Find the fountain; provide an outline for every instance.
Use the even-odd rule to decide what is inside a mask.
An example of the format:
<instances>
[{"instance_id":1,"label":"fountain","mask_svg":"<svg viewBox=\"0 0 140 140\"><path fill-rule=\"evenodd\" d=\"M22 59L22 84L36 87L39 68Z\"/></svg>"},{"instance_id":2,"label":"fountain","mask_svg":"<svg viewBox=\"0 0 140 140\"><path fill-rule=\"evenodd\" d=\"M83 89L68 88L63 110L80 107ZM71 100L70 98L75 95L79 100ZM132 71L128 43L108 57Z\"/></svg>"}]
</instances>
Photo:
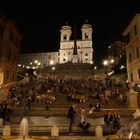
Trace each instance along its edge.
<instances>
[{"instance_id":1,"label":"fountain","mask_svg":"<svg viewBox=\"0 0 140 140\"><path fill-rule=\"evenodd\" d=\"M140 117L139 117L135 119L134 119L127 125L123 127L118 131L117 136L118 138L123 139L138 139L136 140L140 139Z\"/></svg>"}]
</instances>

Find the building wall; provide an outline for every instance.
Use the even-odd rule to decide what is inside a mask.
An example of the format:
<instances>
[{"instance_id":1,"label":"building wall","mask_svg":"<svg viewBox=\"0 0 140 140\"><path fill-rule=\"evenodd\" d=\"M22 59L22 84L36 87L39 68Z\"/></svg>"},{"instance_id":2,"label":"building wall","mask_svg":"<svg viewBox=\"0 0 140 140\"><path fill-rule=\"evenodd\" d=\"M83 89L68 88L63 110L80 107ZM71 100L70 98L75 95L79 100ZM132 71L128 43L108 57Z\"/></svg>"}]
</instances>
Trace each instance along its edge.
<instances>
[{"instance_id":1,"label":"building wall","mask_svg":"<svg viewBox=\"0 0 140 140\"><path fill-rule=\"evenodd\" d=\"M26 67L27 68L35 67L44 68L46 66L50 65L54 65L58 63L58 57L59 59L58 54L58 52L48 52L44 53L37 53L21 54L20 57L20 61L19 61L21 66L24 68Z\"/></svg>"},{"instance_id":2,"label":"building wall","mask_svg":"<svg viewBox=\"0 0 140 140\"><path fill-rule=\"evenodd\" d=\"M19 53L20 45L21 35L17 29L13 22L5 18L0 18L0 85L3 84L5 84L16 80L18 68L17 66L19 61Z\"/></svg>"},{"instance_id":3,"label":"building wall","mask_svg":"<svg viewBox=\"0 0 140 140\"><path fill-rule=\"evenodd\" d=\"M125 29L123 33L124 36L126 36L127 45L126 46L126 51L127 63L127 67L128 81L131 82L140 83L140 15L139 13L135 15L132 19L128 25Z\"/></svg>"}]
</instances>

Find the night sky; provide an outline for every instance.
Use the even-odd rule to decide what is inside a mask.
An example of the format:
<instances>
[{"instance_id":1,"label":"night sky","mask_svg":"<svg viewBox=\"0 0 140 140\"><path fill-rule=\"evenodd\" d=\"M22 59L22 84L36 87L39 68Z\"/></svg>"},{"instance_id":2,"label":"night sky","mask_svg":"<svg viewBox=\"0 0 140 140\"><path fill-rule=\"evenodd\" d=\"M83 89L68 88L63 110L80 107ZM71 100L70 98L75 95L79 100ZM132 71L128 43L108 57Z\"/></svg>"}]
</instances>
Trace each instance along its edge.
<instances>
[{"instance_id":1,"label":"night sky","mask_svg":"<svg viewBox=\"0 0 140 140\"><path fill-rule=\"evenodd\" d=\"M43 52L58 51L59 47L60 35L60 29L64 24L67 21L72 28L76 25L77 29L77 38L81 38L81 27L86 18L93 27L93 42L94 56L95 60L104 57L106 52L107 47L115 41L121 38L121 32L127 23L130 18L136 11L140 11L140 0L106 0L104 3L104 0L81 0L81 3L75 0L33 0L1 0L0 5L0 15L3 15L14 20L18 28L22 34L23 38L20 50L20 53Z\"/></svg>"}]
</instances>

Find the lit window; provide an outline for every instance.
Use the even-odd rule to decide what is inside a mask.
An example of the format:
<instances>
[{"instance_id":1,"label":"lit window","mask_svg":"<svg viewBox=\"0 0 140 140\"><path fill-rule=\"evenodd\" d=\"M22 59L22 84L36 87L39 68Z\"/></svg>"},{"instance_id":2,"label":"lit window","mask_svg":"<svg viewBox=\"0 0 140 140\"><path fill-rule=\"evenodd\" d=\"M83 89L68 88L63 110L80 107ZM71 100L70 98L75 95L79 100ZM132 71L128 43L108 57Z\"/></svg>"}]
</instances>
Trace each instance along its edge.
<instances>
[{"instance_id":1,"label":"lit window","mask_svg":"<svg viewBox=\"0 0 140 140\"><path fill-rule=\"evenodd\" d=\"M85 38L87 39L88 38L88 34L86 32L85 34Z\"/></svg>"}]
</instances>

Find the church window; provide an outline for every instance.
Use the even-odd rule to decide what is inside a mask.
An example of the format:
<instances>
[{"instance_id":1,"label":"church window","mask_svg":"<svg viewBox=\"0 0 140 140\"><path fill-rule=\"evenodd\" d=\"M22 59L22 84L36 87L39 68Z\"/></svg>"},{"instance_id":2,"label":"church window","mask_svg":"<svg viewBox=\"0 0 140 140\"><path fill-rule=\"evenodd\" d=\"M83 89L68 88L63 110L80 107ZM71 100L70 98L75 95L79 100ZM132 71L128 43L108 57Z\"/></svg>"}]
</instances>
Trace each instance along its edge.
<instances>
[{"instance_id":1,"label":"church window","mask_svg":"<svg viewBox=\"0 0 140 140\"><path fill-rule=\"evenodd\" d=\"M88 56L87 52L85 55L86 56Z\"/></svg>"},{"instance_id":2,"label":"church window","mask_svg":"<svg viewBox=\"0 0 140 140\"><path fill-rule=\"evenodd\" d=\"M85 34L85 38L87 39L88 38L88 34L86 32Z\"/></svg>"},{"instance_id":3,"label":"church window","mask_svg":"<svg viewBox=\"0 0 140 140\"><path fill-rule=\"evenodd\" d=\"M64 63L65 62L65 58L63 58Z\"/></svg>"},{"instance_id":4,"label":"church window","mask_svg":"<svg viewBox=\"0 0 140 140\"><path fill-rule=\"evenodd\" d=\"M63 55L65 56L65 52Z\"/></svg>"},{"instance_id":5,"label":"church window","mask_svg":"<svg viewBox=\"0 0 140 140\"><path fill-rule=\"evenodd\" d=\"M67 35L64 35L63 38L63 40L67 40Z\"/></svg>"}]
</instances>

